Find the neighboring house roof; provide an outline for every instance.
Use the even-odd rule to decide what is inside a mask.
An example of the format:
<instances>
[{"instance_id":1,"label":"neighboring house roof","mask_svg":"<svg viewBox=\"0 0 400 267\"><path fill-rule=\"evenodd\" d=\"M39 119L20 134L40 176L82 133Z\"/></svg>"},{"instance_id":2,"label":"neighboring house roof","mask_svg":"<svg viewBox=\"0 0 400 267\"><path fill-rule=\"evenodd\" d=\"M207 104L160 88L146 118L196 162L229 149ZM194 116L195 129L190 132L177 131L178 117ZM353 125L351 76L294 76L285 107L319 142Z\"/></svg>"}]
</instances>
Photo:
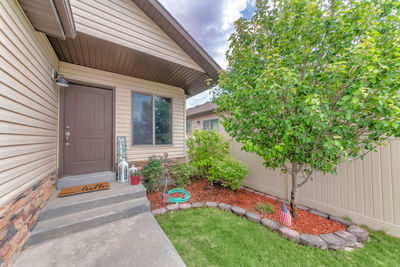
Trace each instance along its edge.
<instances>
[{"instance_id":1,"label":"neighboring house roof","mask_svg":"<svg viewBox=\"0 0 400 267\"><path fill-rule=\"evenodd\" d=\"M211 102L209 102L187 109L186 112L186 117L188 118L192 118L197 117L203 115L210 114L214 113L217 106L215 103Z\"/></svg>"},{"instance_id":2,"label":"neighboring house roof","mask_svg":"<svg viewBox=\"0 0 400 267\"><path fill-rule=\"evenodd\" d=\"M107 16L107 25L96 22L94 15L75 7L71 14L70 0L51 0L68 7L64 13L58 12L58 6L54 7L45 1L38 1L18 0L35 28L47 34L50 42L60 61L116 73L124 75L183 88L187 96L190 97L202 92L210 87L206 81L211 79L215 84L218 80L220 67L157 0L130 0L148 17L187 54L187 57L194 61L197 67L174 60L164 58L151 53L146 46L147 51L140 51L130 46L129 37L125 37L126 33L117 32L108 21L115 13L126 14L121 5L117 10L110 9L104 10L99 7L90 12L100 13L105 12ZM31 15L31 9L45 10L46 15L36 16ZM77 24L76 33L70 31L75 30L75 25L71 25L71 30L65 26L74 22L73 15L77 17L76 24ZM82 5L92 9L93 3L74 2L74 5ZM97 23L101 29L87 25L93 22ZM117 34L121 34L123 41L113 39ZM79 15L73 14L75 9L80 11ZM59 23L50 23L50 18ZM124 19L129 20L129 16L125 15ZM69 20L62 19L68 15ZM90 18L86 18L87 13Z\"/></svg>"}]
</instances>

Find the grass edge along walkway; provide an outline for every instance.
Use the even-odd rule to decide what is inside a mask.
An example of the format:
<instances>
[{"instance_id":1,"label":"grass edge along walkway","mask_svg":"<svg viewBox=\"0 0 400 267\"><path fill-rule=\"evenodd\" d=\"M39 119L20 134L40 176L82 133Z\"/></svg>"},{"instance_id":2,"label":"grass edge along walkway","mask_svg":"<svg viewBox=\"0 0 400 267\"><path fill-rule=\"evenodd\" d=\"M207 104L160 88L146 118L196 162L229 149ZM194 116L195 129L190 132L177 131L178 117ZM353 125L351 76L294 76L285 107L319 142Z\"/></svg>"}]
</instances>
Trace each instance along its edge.
<instances>
[{"instance_id":1,"label":"grass edge along walkway","mask_svg":"<svg viewBox=\"0 0 400 267\"><path fill-rule=\"evenodd\" d=\"M400 239L392 237L380 232L369 230L371 239L363 248L350 252L342 250L338 251L332 251L303 246L288 240L257 223L252 222L228 212L216 209L200 208L179 211L156 216L157 220L175 247L187 266L400 266Z\"/></svg>"}]
</instances>

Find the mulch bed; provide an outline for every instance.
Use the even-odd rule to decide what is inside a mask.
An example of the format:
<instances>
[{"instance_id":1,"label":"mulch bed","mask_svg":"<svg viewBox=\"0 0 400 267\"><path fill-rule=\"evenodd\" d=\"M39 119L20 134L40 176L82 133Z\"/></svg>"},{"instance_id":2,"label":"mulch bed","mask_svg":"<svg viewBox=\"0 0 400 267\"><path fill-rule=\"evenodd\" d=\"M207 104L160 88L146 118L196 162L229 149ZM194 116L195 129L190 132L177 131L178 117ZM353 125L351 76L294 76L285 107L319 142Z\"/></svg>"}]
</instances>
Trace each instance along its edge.
<instances>
[{"instance_id":1,"label":"mulch bed","mask_svg":"<svg viewBox=\"0 0 400 267\"><path fill-rule=\"evenodd\" d=\"M268 197L255 194L242 189L237 190L236 192L219 186L214 186L206 188L204 181L192 181L192 183L184 188L191 193L191 199L184 203L190 203L210 201L221 203L225 203L237 206L255 212L263 217L268 218L274 221L279 222L281 203ZM346 230L346 227L341 224L319 216L315 215L303 210L298 209L298 216L297 220L293 220L292 224L289 228L293 229L299 232L316 235L335 232L339 230ZM151 211L168 205L171 203L163 203L162 198L162 190L150 193L147 196L151 204ZM275 210L275 214L261 214L255 210L257 203L268 203L274 206ZM171 195L174 197L179 197L179 193ZM173 189L175 187L169 187L169 189Z\"/></svg>"}]
</instances>

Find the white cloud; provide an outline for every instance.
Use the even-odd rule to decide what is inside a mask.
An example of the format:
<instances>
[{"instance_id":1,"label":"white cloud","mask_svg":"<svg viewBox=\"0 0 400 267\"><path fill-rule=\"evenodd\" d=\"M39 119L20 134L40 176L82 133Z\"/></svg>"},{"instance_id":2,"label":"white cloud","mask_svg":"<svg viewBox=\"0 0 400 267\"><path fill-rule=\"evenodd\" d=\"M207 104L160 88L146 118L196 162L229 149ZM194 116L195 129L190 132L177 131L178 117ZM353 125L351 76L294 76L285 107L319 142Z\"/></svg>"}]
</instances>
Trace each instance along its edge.
<instances>
[{"instance_id":1,"label":"white cloud","mask_svg":"<svg viewBox=\"0 0 400 267\"><path fill-rule=\"evenodd\" d=\"M246 0L225 0L223 6L222 12L223 14L222 19L223 17L223 23L222 28L223 30L232 32L233 26L233 22L235 21L242 16L241 11L242 11L246 8L247 2Z\"/></svg>"},{"instance_id":2,"label":"white cloud","mask_svg":"<svg viewBox=\"0 0 400 267\"><path fill-rule=\"evenodd\" d=\"M186 108L190 108L200 104L202 104L211 100L210 90L207 90L194 96L188 99L187 98L186 104Z\"/></svg>"},{"instance_id":3,"label":"white cloud","mask_svg":"<svg viewBox=\"0 0 400 267\"><path fill-rule=\"evenodd\" d=\"M192 36L210 55L222 68L227 68L227 63L225 53L229 47L228 38L234 31L234 21L243 16L243 12L249 10L249 6L254 6L254 0L158 0ZM187 107L192 106L206 102L210 100L208 90L187 100Z\"/></svg>"},{"instance_id":4,"label":"white cloud","mask_svg":"<svg viewBox=\"0 0 400 267\"><path fill-rule=\"evenodd\" d=\"M174 16L193 37L217 62L222 68L226 67L225 53L229 46L228 39L231 33L233 33L234 29L233 23L242 16L241 12L245 10L248 4L252 3L248 0L159 0L162 5Z\"/></svg>"}]
</instances>

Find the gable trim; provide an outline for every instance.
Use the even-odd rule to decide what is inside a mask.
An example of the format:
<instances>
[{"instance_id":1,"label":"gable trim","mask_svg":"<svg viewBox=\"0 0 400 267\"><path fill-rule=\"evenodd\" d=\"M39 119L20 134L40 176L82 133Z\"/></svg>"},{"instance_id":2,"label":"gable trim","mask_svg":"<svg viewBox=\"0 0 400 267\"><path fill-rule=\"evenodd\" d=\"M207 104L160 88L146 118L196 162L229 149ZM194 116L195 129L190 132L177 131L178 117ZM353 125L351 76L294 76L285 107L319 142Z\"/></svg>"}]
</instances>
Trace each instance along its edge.
<instances>
[{"instance_id":1,"label":"gable trim","mask_svg":"<svg viewBox=\"0 0 400 267\"><path fill-rule=\"evenodd\" d=\"M205 70L207 74L214 82L218 82L219 71L221 68L211 57L193 38L173 16L156 0L131 0L148 16L168 35L197 63L201 67Z\"/></svg>"}]
</instances>

